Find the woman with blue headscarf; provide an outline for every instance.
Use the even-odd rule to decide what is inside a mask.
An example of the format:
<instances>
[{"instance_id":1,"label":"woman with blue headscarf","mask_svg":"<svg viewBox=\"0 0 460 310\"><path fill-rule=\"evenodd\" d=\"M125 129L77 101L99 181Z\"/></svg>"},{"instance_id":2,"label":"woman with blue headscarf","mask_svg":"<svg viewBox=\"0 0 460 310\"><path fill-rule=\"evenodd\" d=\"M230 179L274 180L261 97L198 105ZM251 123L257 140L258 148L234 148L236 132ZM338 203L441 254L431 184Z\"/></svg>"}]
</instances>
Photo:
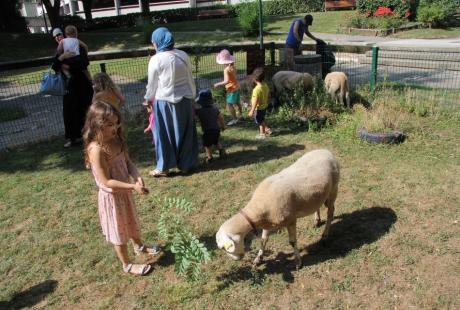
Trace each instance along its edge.
<instances>
[{"instance_id":1,"label":"woman with blue headscarf","mask_svg":"<svg viewBox=\"0 0 460 310\"><path fill-rule=\"evenodd\" d=\"M197 135L192 106L196 95L196 89L192 74L192 66L188 55L184 52L174 48L174 39L170 31L165 26L155 30L152 34L151 41L157 53L149 60L148 70L148 83L146 89L145 101L149 101L155 98L154 111L154 134L156 158L156 168L148 174L154 177L168 176L168 170L176 167L185 172L189 171L198 161L198 148Z\"/></svg>"}]
</instances>

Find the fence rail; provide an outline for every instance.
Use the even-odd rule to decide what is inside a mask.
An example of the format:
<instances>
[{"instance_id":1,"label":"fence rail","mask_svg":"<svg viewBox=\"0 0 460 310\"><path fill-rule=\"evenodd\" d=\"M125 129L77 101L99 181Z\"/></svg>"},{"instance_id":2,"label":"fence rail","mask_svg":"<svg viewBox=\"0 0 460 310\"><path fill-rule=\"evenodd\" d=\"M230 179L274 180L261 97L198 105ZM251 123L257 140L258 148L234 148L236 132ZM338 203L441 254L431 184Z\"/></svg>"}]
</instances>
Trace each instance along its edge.
<instances>
[{"instance_id":1,"label":"fence rail","mask_svg":"<svg viewBox=\"0 0 460 310\"><path fill-rule=\"evenodd\" d=\"M331 71L343 71L348 75L351 87L367 86L374 75L376 85L393 84L429 91L439 104L456 104L460 91L460 52L393 48L380 49L377 55L372 54L371 47L341 46L329 46L334 52L336 61ZM63 135L62 108L62 97L44 96L39 93L39 85L43 73L49 69L51 58L43 58L30 61L0 64L0 150L51 139ZM257 53L258 45L239 44L220 46L183 46L179 47L190 55L193 66L193 72L198 88L207 88L222 78L223 67L215 63L215 54L223 48L229 49L235 54L238 79L245 79L250 66L263 63L271 74L284 68L282 49L285 45L270 43L266 43L263 54ZM126 98L125 112L136 113L142 111L142 102L146 84L148 62L151 52L148 48L139 50L104 53L94 53L90 55L91 64L89 69L93 74L104 69L120 87ZM315 45L303 45L304 54L315 54ZM372 76L372 60L374 56L374 71Z\"/></svg>"}]
</instances>

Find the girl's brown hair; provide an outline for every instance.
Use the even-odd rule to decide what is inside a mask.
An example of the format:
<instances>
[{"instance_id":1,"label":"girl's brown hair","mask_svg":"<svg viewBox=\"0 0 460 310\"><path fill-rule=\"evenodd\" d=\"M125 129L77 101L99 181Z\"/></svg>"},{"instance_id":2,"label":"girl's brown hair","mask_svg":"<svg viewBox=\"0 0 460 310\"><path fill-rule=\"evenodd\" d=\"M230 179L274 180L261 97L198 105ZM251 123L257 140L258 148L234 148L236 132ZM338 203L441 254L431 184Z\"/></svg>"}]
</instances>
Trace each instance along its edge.
<instances>
[{"instance_id":1,"label":"girl's brown hair","mask_svg":"<svg viewBox=\"0 0 460 310\"><path fill-rule=\"evenodd\" d=\"M102 133L102 129L104 125L112 116L116 116L118 120L118 125L122 125L122 121L120 112L108 103L99 100L93 103L88 110L84 127L82 131L83 135L85 159L85 163L87 167L90 167L89 155L88 148L91 143L94 142L101 146L105 153L110 157L111 155L107 147L104 143ZM127 150L123 126L118 126L116 139L118 139L121 145L122 151L127 156Z\"/></svg>"},{"instance_id":2,"label":"girl's brown hair","mask_svg":"<svg viewBox=\"0 0 460 310\"><path fill-rule=\"evenodd\" d=\"M99 72L101 73L96 73L93 77L93 84L95 93L107 90L113 92L120 91L119 87L115 84L108 74L107 74L103 72Z\"/></svg>"}]
</instances>

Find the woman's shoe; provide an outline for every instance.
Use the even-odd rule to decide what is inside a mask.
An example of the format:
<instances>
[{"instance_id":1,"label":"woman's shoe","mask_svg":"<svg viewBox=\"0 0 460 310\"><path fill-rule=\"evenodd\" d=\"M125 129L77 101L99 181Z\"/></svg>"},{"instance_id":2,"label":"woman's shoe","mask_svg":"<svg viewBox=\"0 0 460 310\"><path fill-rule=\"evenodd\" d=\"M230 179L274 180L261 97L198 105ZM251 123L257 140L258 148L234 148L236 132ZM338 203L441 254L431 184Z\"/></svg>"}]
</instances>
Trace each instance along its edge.
<instances>
[{"instance_id":1,"label":"woman's shoe","mask_svg":"<svg viewBox=\"0 0 460 310\"><path fill-rule=\"evenodd\" d=\"M167 177L168 175L168 173L164 171L161 171L157 169L155 169L149 172L149 176L157 178L162 177Z\"/></svg>"}]
</instances>

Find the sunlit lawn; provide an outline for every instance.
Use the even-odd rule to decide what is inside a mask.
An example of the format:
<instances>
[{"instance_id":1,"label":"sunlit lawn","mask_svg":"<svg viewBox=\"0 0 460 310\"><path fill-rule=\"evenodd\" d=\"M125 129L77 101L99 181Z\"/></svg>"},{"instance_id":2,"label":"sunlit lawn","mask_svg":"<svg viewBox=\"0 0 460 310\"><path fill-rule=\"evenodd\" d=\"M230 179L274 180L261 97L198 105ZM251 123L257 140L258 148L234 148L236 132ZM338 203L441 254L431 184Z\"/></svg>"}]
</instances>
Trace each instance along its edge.
<instances>
[{"instance_id":1,"label":"sunlit lawn","mask_svg":"<svg viewBox=\"0 0 460 310\"><path fill-rule=\"evenodd\" d=\"M222 141L229 157L206 165L200 165L191 175L173 174L171 178L157 179L145 178L151 193L145 197L135 196L146 241L157 241L156 226L159 214L153 199L165 197L182 197L192 202L198 211L186 220L214 254L210 263L204 266L201 280L190 284L175 274L171 255L167 254L154 261L153 274L142 278L125 275L112 249L101 236L97 211L97 190L90 172L84 168L81 148L63 149L61 139L0 153L0 274L0 309L17 309L22 307L84 309L91 308L118 309L241 309L384 308L455 309L460 307L458 296L459 279L458 260L460 237L458 228L460 196L460 131L458 106L448 113L441 113L438 108L431 109L426 117L412 116L419 125L408 132L408 139L401 145L370 145L359 140L355 132L360 125L353 113L342 113L331 126L320 131L306 131L305 127L295 122L285 122L272 115L268 119L276 135L264 141L254 140L257 130L252 121L246 120L240 125L224 132ZM242 262L233 262L215 247L214 235L221 223L245 205L256 185L264 178L290 165L305 152L317 148L327 148L336 155L341 165L341 179L330 241L325 244L317 244L323 227L313 228L313 218L303 218L298 225L298 237L303 266L299 271L295 270L285 231L274 233L269 242L266 262L256 271L250 271L250 255ZM153 149L150 136L142 133L142 121L128 123L128 141L131 157L145 177L153 167ZM259 242L253 242L253 254Z\"/></svg>"}]
</instances>

